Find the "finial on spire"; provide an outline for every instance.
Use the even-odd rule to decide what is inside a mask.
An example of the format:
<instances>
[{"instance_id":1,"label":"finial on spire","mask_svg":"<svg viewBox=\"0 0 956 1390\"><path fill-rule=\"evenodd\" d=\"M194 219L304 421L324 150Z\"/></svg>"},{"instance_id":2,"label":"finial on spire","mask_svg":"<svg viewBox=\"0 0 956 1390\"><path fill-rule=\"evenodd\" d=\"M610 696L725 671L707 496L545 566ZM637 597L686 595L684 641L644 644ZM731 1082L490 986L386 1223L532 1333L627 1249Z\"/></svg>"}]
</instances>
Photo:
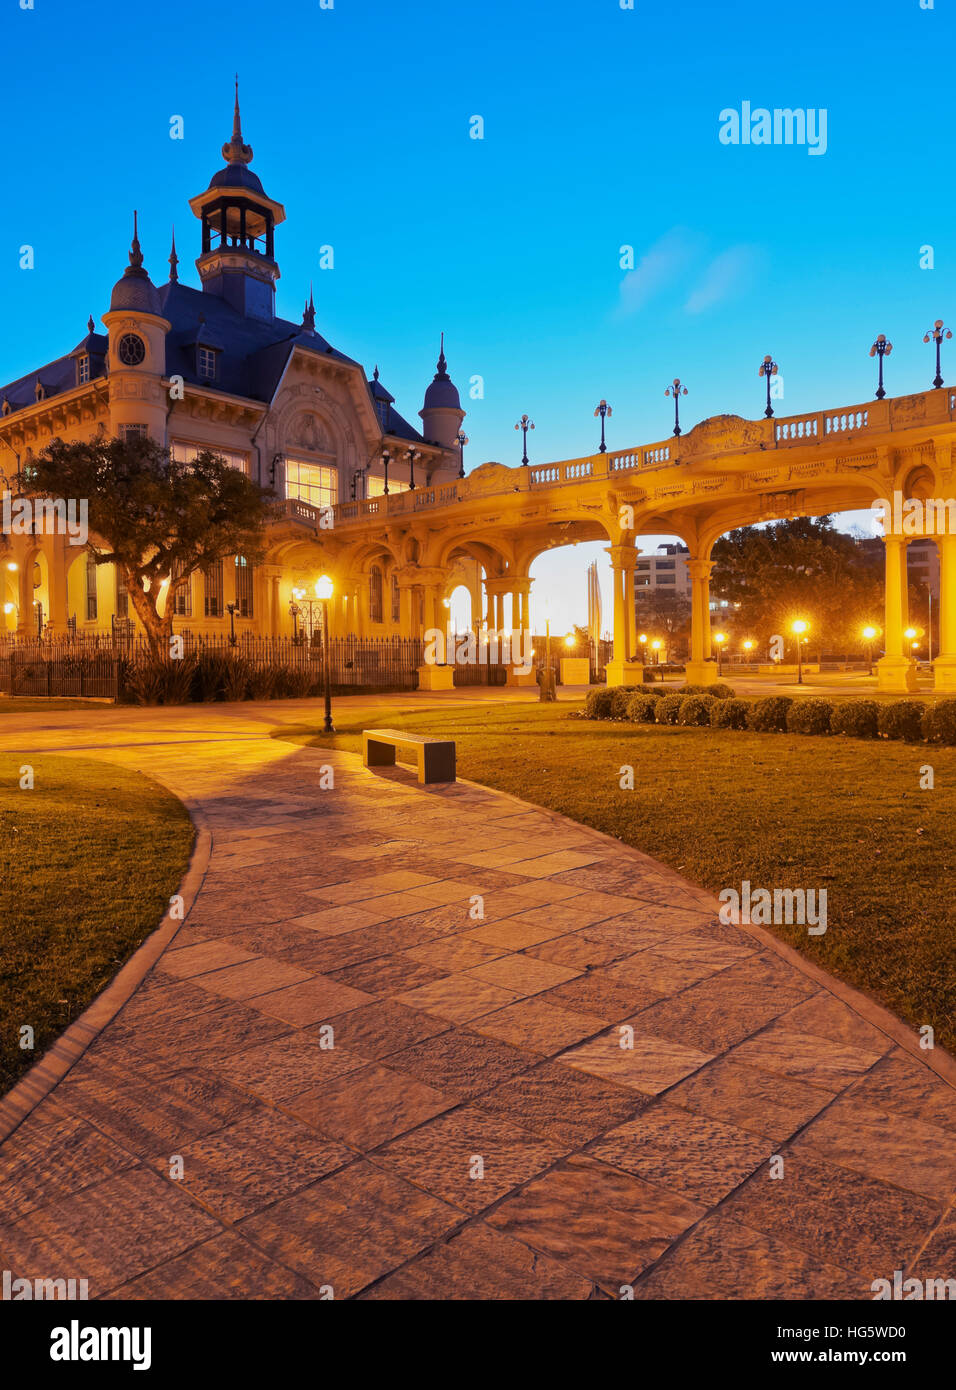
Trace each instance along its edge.
<instances>
[{"instance_id":1,"label":"finial on spire","mask_svg":"<svg viewBox=\"0 0 956 1390\"><path fill-rule=\"evenodd\" d=\"M377 364L376 364L373 371L373 380L377 382L379 379L379 370Z\"/></svg>"},{"instance_id":2,"label":"finial on spire","mask_svg":"<svg viewBox=\"0 0 956 1390\"><path fill-rule=\"evenodd\" d=\"M90 334L94 333L95 325L94 320L92 315L90 315L88 321L87 327Z\"/></svg>"},{"instance_id":3,"label":"finial on spire","mask_svg":"<svg viewBox=\"0 0 956 1390\"><path fill-rule=\"evenodd\" d=\"M170 267L170 274L169 279L172 284L178 282L178 265L179 259L176 251L175 234L174 225L172 231L171 253L168 259Z\"/></svg>"},{"instance_id":4,"label":"finial on spire","mask_svg":"<svg viewBox=\"0 0 956 1390\"><path fill-rule=\"evenodd\" d=\"M437 366L437 377L443 377L447 376L447 364L444 352L444 335L442 331L441 336L440 354Z\"/></svg>"},{"instance_id":5,"label":"finial on spire","mask_svg":"<svg viewBox=\"0 0 956 1390\"><path fill-rule=\"evenodd\" d=\"M310 331L314 332L315 326L315 309L313 293L313 286L310 281L310 292L309 299L306 301L303 316L302 327Z\"/></svg>"},{"instance_id":6,"label":"finial on spire","mask_svg":"<svg viewBox=\"0 0 956 1390\"><path fill-rule=\"evenodd\" d=\"M140 244L138 237L138 212L134 209L134 227L133 238L129 255L130 266L135 269L140 269L143 265L143 257Z\"/></svg>"},{"instance_id":7,"label":"finial on spire","mask_svg":"<svg viewBox=\"0 0 956 1390\"><path fill-rule=\"evenodd\" d=\"M228 164L249 164L253 159L253 149L244 143L242 134L238 90L238 74L235 76L235 97L232 139L222 147L222 155Z\"/></svg>"}]
</instances>

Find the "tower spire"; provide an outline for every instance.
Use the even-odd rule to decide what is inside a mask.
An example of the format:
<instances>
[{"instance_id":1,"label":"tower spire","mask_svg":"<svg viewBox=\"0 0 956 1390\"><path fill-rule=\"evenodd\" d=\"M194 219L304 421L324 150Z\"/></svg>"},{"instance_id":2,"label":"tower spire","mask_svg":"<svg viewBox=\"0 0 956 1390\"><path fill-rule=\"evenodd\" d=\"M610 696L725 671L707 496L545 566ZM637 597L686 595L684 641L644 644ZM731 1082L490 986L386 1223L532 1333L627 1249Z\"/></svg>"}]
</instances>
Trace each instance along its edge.
<instances>
[{"instance_id":1,"label":"tower spire","mask_svg":"<svg viewBox=\"0 0 956 1390\"><path fill-rule=\"evenodd\" d=\"M129 254L129 258L130 266L135 269L141 269L143 265L143 256L138 236L138 212L134 209L134 224L133 237Z\"/></svg>"},{"instance_id":2,"label":"tower spire","mask_svg":"<svg viewBox=\"0 0 956 1390\"><path fill-rule=\"evenodd\" d=\"M444 335L442 331L441 336L440 353L437 365L436 379L447 379L447 363L444 352Z\"/></svg>"},{"instance_id":3,"label":"tower spire","mask_svg":"<svg viewBox=\"0 0 956 1390\"><path fill-rule=\"evenodd\" d=\"M176 251L175 234L175 229L173 225L172 234L171 253L168 259L170 267L170 274L169 278L171 283L178 283L178 263L179 259Z\"/></svg>"},{"instance_id":4,"label":"tower spire","mask_svg":"<svg viewBox=\"0 0 956 1390\"><path fill-rule=\"evenodd\" d=\"M237 164L248 165L253 159L253 149L244 143L242 133L238 89L238 74L235 76L235 95L232 139L222 146L222 155L228 164Z\"/></svg>"},{"instance_id":5,"label":"tower spire","mask_svg":"<svg viewBox=\"0 0 956 1390\"><path fill-rule=\"evenodd\" d=\"M302 327L309 331L314 332L315 326L315 309L312 284L310 281L310 295L305 305L302 323Z\"/></svg>"}]
</instances>

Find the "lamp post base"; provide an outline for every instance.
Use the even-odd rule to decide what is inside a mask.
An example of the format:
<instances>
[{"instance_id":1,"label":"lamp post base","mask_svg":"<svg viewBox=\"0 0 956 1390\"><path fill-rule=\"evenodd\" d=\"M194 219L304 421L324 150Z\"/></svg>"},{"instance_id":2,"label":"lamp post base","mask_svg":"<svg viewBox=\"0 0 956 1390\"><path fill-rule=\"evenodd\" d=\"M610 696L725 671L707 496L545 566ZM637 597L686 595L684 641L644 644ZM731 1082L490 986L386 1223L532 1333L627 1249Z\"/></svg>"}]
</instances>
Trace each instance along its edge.
<instances>
[{"instance_id":1,"label":"lamp post base","mask_svg":"<svg viewBox=\"0 0 956 1390\"><path fill-rule=\"evenodd\" d=\"M910 658L885 656L876 664L878 689L890 693L906 694L915 692L918 688L916 662Z\"/></svg>"},{"instance_id":2,"label":"lamp post base","mask_svg":"<svg viewBox=\"0 0 956 1390\"><path fill-rule=\"evenodd\" d=\"M450 665L426 665L417 668L419 690L430 691L450 690L454 688L454 667Z\"/></svg>"}]
</instances>

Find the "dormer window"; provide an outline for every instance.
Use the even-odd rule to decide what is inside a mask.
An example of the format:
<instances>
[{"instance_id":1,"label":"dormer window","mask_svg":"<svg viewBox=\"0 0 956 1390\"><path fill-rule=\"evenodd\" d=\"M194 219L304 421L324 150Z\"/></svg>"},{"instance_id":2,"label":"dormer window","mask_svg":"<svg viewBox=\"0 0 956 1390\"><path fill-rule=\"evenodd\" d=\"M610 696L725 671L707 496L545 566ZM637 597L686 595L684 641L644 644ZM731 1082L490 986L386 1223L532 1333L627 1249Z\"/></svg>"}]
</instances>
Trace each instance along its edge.
<instances>
[{"instance_id":1,"label":"dormer window","mask_svg":"<svg viewBox=\"0 0 956 1390\"><path fill-rule=\"evenodd\" d=\"M78 384L85 384L89 382L90 378L90 359L88 355L83 355L78 358L77 369L77 376Z\"/></svg>"},{"instance_id":2,"label":"dormer window","mask_svg":"<svg viewBox=\"0 0 956 1390\"><path fill-rule=\"evenodd\" d=\"M35 387L35 400L39 402L45 399L45 389L42 383L38 380Z\"/></svg>"},{"instance_id":3,"label":"dormer window","mask_svg":"<svg viewBox=\"0 0 956 1390\"><path fill-rule=\"evenodd\" d=\"M385 432L388 424L388 402L379 399L376 404L381 427Z\"/></svg>"},{"instance_id":4,"label":"dormer window","mask_svg":"<svg viewBox=\"0 0 956 1390\"><path fill-rule=\"evenodd\" d=\"M215 350L203 347L198 347L198 372L201 377L208 380L214 380L216 376L216 362L217 354Z\"/></svg>"}]
</instances>

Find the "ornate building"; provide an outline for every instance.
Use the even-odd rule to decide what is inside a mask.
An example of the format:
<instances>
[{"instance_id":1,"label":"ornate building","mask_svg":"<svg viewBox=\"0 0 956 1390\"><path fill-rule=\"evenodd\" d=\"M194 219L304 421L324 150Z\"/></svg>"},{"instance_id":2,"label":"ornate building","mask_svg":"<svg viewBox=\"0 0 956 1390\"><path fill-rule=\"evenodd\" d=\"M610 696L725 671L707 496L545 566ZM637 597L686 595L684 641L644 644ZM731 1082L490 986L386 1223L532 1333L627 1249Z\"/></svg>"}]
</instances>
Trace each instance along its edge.
<instances>
[{"instance_id":1,"label":"ornate building","mask_svg":"<svg viewBox=\"0 0 956 1390\"><path fill-rule=\"evenodd\" d=\"M370 380L360 364L334 347L317 331L311 290L299 324L276 316L276 230L285 219L283 206L267 195L251 165L253 152L243 139L237 89L232 138L222 148L225 164L189 205L202 226L197 288L181 282L174 238L167 282L157 287L146 270L135 221L128 266L113 288L100 334L91 317L87 333L71 352L0 389L0 487L16 491L13 480L54 437L70 440L134 433L149 435L182 459L210 446L284 501L283 518L269 530L266 563L252 567L241 556L226 558L207 573L194 573L189 589L177 597L176 628L206 633L229 631L228 604L240 633L291 634L293 594L308 591L337 548L331 535L321 536L318 523L331 506L458 478L460 455L458 436L464 416L442 352L422 407L420 432L399 413L376 368ZM62 536L6 536L2 573L5 628L22 632L110 631L116 619L136 622L117 572ZM417 633L423 613L392 599L396 580L386 554L379 565L336 576L335 627L379 636ZM477 584L474 568L457 578Z\"/></svg>"}]
</instances>

